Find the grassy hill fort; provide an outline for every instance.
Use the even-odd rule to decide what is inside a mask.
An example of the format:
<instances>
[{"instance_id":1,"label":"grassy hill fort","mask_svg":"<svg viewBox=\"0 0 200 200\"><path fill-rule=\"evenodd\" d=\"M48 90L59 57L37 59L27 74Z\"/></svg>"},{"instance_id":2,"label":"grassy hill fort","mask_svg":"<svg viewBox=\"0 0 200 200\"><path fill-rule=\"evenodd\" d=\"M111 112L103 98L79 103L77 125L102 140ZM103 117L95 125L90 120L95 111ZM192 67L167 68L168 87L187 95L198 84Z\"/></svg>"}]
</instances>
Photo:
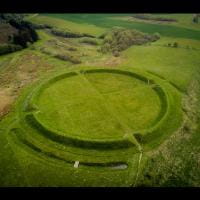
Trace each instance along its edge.
<instances>
[{"instance_id":1,"label":"grassy hill fort","mask_svg":"<svg viewBox=\"0 0 200 200\"><path fill-rule=\"evenodd\" d=\"M67 14L8 14L0 14L0 186L62 186L85 187L148 187L152 186L161 187L200 186L200 14Z\"/></svg>"}]
</instances>

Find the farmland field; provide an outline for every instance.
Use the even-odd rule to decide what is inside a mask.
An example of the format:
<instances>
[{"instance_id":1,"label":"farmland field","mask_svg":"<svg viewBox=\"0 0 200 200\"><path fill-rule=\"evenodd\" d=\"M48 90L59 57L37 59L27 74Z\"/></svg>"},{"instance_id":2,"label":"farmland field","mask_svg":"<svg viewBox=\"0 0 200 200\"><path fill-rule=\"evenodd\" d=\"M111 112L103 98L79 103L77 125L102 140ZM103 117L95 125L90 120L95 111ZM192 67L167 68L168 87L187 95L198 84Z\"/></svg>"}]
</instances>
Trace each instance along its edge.
<instances>
[{"instance_id":1,"label":"farmland field","mask_svg":"<svg viewBox=\"0 0 200 200\"><path fill-rule=\"evenodd\" d=\"M150 14L143 19L134 18L132 14L26 14L23 19L33 26L39 38L36 42L29 42L25 48L9 53L0 55L0 186L13 186L38 187L42 186L89 187L161 187L200 186L200 136L200 92L200 28L199 23L193 23L193 14ZM13 30L9 27L9 35Z\"/></svg>"}]
</instances>

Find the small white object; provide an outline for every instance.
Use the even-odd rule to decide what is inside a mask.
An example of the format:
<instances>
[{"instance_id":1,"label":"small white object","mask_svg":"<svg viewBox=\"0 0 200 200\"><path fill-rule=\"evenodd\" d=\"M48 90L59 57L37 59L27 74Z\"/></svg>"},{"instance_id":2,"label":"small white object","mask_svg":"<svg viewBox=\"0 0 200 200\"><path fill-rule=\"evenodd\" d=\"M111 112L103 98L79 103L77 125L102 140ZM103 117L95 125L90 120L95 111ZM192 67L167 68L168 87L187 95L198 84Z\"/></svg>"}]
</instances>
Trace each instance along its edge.
<instances>
[{"instance_id":1,"label":"small white object","mask_svg":"<svg viewBox=\"0 0 200 200\"><path fill-rule=\"evenodd\" d=\"M79 164L79 161L75 161L74 166L74 168L78 168Z\"/></svg>"}]
</instances>

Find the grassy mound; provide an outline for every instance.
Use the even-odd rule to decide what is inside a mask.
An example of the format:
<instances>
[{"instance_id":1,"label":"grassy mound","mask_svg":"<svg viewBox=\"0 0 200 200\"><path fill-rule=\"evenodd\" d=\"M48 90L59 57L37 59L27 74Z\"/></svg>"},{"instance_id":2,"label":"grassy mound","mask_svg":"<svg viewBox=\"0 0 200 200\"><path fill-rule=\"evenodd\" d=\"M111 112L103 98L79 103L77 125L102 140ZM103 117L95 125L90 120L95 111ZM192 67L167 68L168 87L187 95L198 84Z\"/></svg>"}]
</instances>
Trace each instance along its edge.
<instances>
[{"instance_id":1,"label":"grassy mound","mask_svg":"<svg viewBox=\"0 0 200 200\"><path fill-rule=\"evenodd\" d=\"M58 186L132 186L137 178L137 174L142 153L156 147L171 133L176 129L180 120L179 116L175 121L170 120L178 108L174 110L175 102L178 103L179 99L174 96L172 87L157 77L147 73L130 70L113 69L103 68L79 67L76 71L72 70L66 70L45 78L26 89L16 105L16 115L13 113L7 121L3 122L7 131L7 138L21 163L23 160L23 173L27 173L26 178L30 186L41 186L45 185ZM160 132L161 125L166 131L166 135ZM37 173L41 175L39 179L34 178ZM77 169L75 166L77 160L79 164ZM45 169L45 176L40 174ZM23 180L21 185L27 185ZM55 170L58 176L55 177ZM96 175L101 173L101 177Z\"/></svg>"}]
</instances>

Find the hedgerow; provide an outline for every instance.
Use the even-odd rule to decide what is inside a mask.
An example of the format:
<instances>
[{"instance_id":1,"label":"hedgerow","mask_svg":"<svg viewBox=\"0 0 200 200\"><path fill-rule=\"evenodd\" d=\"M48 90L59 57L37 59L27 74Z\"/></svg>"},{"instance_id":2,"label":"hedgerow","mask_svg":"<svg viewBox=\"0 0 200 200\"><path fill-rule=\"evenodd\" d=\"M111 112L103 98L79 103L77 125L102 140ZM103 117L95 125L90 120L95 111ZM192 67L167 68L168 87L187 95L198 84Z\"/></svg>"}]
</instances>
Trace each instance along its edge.
<instances>
[{"instance_id":1,"label":"hedgerow","mask_svg":"<svg viewBox=\"0 0 200 200\"><path fill-rule=\"evenodd\" d=\"M99 44L97 40L92 38L83 38L79 40L80 43L84 43L92 45L98 45Z\"/></svg>"},{"instance_id":2,"label":"hedgerow","mask_svg":"<svg viewBox=\"0 0 200 200\"><path fill-rule=\"evenodd\" d=\"M93 38L95 37L89 34L83 33L77 33L68 31L64 31L53 28L50 30L51 33L57 36L59 36L69 38L75 38L88 37Z\"/></svg>"}]
</instances>

